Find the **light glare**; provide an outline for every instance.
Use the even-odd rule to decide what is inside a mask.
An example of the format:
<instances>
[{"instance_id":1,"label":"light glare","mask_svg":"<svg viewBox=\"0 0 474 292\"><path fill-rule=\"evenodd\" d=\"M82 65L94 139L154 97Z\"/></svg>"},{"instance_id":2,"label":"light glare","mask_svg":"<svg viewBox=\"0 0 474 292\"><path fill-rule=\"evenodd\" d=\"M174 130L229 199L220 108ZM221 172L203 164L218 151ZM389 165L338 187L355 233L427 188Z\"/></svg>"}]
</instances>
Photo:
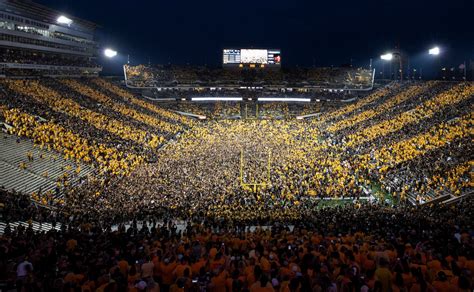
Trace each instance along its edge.
<instances>
[{"instance_id":1,"label":"light glare","mask_svg":"<svg viewBox=\"0 0 474 292\"><path fill-rule=\"evenodd\" d=\"M194 101L242 101L242 97L192 97L191 100Z\"/></svg>"},{"instance_id":2,"label":"light glare","mask_svg":"<svg viewBox=\"0 0 474 292\"><path fill-rule=\"evenodd\" d=\"M57 18L57 23L70 25L73 22L72 19L69 18L63 15L62 15Z\"/></svg>"},{"instance_id":3,"label":"light glare","mask_svg":"<svg viewBox=\"0 0 474 292\"><path fill-rule=\"evenodd\" d=\"M117 55L117 51L116 51L108 48L104 50L104 55L109 58L115 57Z\"/></svg>"},{"instance_id":4,"label":"light glare","mask_svg":"<svg viewBox=\"0 0 474 292\"><path fill-rule=\"evenodd\" d=\"M431 49L429 49L429 54L432 55L438 55L440 54L440 50L439 47L435 47Z\"/></svg>"},{"instance_id":5,"label":"light glare","mask_svg":"<svg viewBox=\"0 0 474 292\"><path fill-rule=\"evenodd\" d=\"M277 97L260 97L259 96L258 101L272 102L270 101L283 102L309 102L312 100L309 98L295 98Z\"/></svg>"},{"instance_id":6,"label":"light glare","mask_svg":"<svg viewBox=\"0 0 474 292\"><path fill-rule=\"evenodd\" d=\"M394 55L390 53L386 53L388 54L381 55L381 59L383 60L387 60L388 61L392 60L393 56Z\"/></svg>"}]
</instances>

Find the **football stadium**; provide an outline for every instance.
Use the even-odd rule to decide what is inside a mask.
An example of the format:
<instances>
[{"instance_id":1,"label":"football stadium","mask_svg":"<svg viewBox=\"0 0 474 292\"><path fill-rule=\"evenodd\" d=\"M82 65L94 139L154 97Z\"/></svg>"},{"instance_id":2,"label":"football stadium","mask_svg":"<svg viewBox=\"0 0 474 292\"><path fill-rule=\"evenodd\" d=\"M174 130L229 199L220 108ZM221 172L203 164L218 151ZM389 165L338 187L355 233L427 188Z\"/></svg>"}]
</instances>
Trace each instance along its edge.
<instances>
[{"instance_id":1,"label":"football stadium","mask_svg":"<svg viewBox=\"0 0 474 292\"><path fill-rule=\"evenodd\" d=\"M362 65L348 64L337 66L301 66L288 63L294 53L272 46L222 46L214 56L219 64L134 62L130 55L99 40L98 33L104 26L39 3L22 0L1 0L0 5L0 219L0 291L302 291L474 291L474 146L474 101L473 62L464 61L452 68L437 62L434 76L426 77L413 64L416 59L397 45ZM436 46L419 54L426 58L442 58L448 47ZM118 74L106 73L107 62L117 62Z\"/></svg>"}]
</instances>

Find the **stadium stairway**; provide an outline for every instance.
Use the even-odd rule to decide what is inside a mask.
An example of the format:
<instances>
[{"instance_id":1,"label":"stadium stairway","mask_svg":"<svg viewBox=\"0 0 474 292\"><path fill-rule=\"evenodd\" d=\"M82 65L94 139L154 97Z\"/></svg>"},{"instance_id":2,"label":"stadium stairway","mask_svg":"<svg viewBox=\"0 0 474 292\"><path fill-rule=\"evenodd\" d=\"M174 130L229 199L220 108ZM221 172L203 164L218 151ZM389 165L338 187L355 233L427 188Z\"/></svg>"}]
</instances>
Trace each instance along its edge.
<instances>
[{"instance_id":1,"label":"stadium stairway","mask_svg":"<svg viewBox=\"0 0 474 292\"><path fill-rule=\"evenodd\" d=\"M60 230L61 226L61 225L62 224L58 223L54 226L50 223L46 223L46 222L42 223L34 221L31 222L32 228L35 232L42 231L46 232L52 229ZM28 228L29 224L28 222L22 221L18 221L14 222L10 222L10 227L12 230L18 226L21 225L25 227L26 228ZM7 227L7 223L3 222L0 222L0 235L5 233L4 232L5 228Z\"/></svg>"},{"instance_id":2,"label":"stadium stairway","mask_svg":"<svg viewBox=\"0 0 474 292\"><path fill-rule=\"evenodd\" d=\"M46 232L52 229L60 230L61 228L61 223L56 223L56 226L54 226L50 223L44 223L46 222L40 223L41 222L32 221L31 224L32 229L37 232L40 231L44 231ZM29 224L28 222L22 221L18 221L14 222L10 222L10 227L13 231L17 226L21 225L25 227L26 228L28 228ZM3 233L8 224L4 222L0 222L0 234L4 234Z\"/></svg>"},{"instance_id":3,"label":"stadium stairway","mask_svg":"<svg viewBox=\"0 0 474 292\"><path fill-rule=\"evenodd\" d=\"M0 136L0 186L4 186L4 188L30 194L41 190L42 193L55 190L57 183L66 172L71 185L77 184L81 178L94 171L94 167L80 163L64 159L59 153L45 149L35 147L31 140L20 138L16 136L3 133ZM80 171L76 173L77 168L80 167Z\"/></svg>"},{"instance_id":4,"label":"stadium stairway","mask_svg":"<svg viewBox=\"0 0 474 292\"><path fill-rule=\"evenodd\" d=\"M444 194L429 200L426 202L420 204L420 206L427 205L435 204L444 202L445 201L449 200L453 198L450 194Z\"/></svg>"},{"instance_id":5,"label":"stadium stairway","mask_svg":"<svg viewBox=\"0 0 474 292\"><path fill-rule=\"evenodd\" d=\"M454 196L449 199L442 202L440 203L447 206L449 206L455 204L469 197L474 195L474 191L470 191L466 193L465 193L460 196Z\"/></svg>"},{"instance_id":6,"label":"stadium stairway","mask_svg":"<svg viewBox=\"0 0 474 292\"><path fill-rule=\"evenodd\" d=\"M185 231L187 226L187 222L186 221L178 220L174 220L173 223L176 227L176 232L183 232ZM269 230L274 226L269 225L257 226L255 225L251 225L246 227L248 231L253 232L258 229ZM149 222L138 221L136 225L137 229L140 230L145 226L149 231L154 226ZM127 230L132 226L132 222L129 222L122 225L126 228L124 229ZM115 225L110 229L113 231L117 231L119 227L119 225ZM161 221L159 221L155 227L163 226L165 223ZM294 229L294 225L289 225L287 226L291 231ZM214 232L221 232L217 229L215 229ZM2 231L1 226L0 225L0 235Z\"/></svg>"},{"instance_id":7,"label":"stadium stairway","mask_svg":"<svg viewBox=\"0 0 474 292\"><path fill-rule=\"evenodd\" d=\"M42 231L46 232L52 229L61 230L62 224L57 222L54 227L51 223L43 222L31 221L31 225L33 230L37 232ZM184 221L177 220L173 222L177 228L175 232L182 232L186 231L187 223ZM28 229L30 223L25 221L17 221L9 223L12 230L21 225ZM254 232L256 229L269 230L273 227L269 225L261 226L253 226L247 226L248 231ZM152 223L139 221L137 224L137 228L138 230L142 229L144 225L151 231ZM0 235L4 234L4 231L8 224L0 220ZM131 221L123 225L127 231L132 225ZM111 231L117 231L119 227L117 224L111 227ZM289 225L287 226L290 230L294 230L294 225ZM163 226L164 222L157 222L157 226Z\"/></svg>"}]
</instances>

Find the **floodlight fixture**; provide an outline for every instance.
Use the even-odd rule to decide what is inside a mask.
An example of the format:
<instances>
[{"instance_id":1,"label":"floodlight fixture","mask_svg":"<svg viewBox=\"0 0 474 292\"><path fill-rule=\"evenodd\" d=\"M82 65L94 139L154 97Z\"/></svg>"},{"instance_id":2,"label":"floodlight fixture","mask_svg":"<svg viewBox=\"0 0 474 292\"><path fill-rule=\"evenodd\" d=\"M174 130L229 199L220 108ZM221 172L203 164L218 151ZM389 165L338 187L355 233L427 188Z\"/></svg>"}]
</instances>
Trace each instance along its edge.
<instances>
[{"instance_id":1,"label":"floodlight fixture","mask_svg":"<svg viewBox=\"0 0 474 292\"><path fill-rule=\"evenodd\" d=\"M194 101L241 101L243 100L242 97L192 97L191 100Z\"/></svg>"},{"instance_id":2,"label":"floodlight fixture","mask_svg":"<svg viewBox=\"0 0 474 292\"><path fill-rule=\"evenodd\" d=\"M435 47L430 49L429 50L429 55L439 55L440 53L440 49L439 47Z\"/></svg>"},{"instance_id":3,"label":"floodlight fixture","mask_svg":"<svg viewBox=\"0 0 474 292\"><path fill-rule=\"evenodd\" d=\"M117 51L113 50L109 48L106 48L104 51L104 55L109 58L112 58L116 56L117 55Z\"/></svg>"},{"instance_id":4,"label":"floodlight fixture","mask_svg":"<svg viewBox=\"0 0 474 292\"><path fill-rule=\"evenodd\" d=\"M311 102L311 99L309 98L300 98L282 97L258 97L257 101L270 102Z\"/></svg>"},{"instance_id":5,"label":"floodlight fixture","mask_svg":"<svg viewBox=\"0 0 474 292\"><path fill-rule=\"evenodd\" d=\"M72 24L73 20L63 15L61 15L56 19L57 23L61 24L65 24L69 26L70 25Z\"/></svg>"},{"instance_id":6,"label":"floodlight fixture","mask_svg":"<svg viewBox=\"0 0 474 292\"><path fill-rule=\"evenodd\" d=\"M389 53L382 55L379 57L383 60L389 61L393 59L393 55L392 53Z\"/></svg>"}]
</instances>

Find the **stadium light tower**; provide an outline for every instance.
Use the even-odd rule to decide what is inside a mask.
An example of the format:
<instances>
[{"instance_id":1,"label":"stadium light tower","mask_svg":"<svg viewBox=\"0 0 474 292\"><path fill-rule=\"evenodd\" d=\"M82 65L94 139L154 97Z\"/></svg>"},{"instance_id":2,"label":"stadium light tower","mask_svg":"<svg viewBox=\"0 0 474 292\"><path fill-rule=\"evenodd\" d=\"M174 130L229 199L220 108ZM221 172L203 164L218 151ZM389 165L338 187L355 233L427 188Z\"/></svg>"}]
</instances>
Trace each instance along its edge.
<instances>
[{"instance_id":1,"label":"stadium light tower","mask_svg":"<svg viewBox=\"0 0 474 292\"><path fill-rule=\"evenodd\" d=\"M436 65L434 66L437 66L436 71L439 72L438 70L442 67L441 61L442 57L443 56L440 56L441 51L439 47L438 46L434 46L436 47L433 47L428 50L428 54L432 57L436 59ZM441 72L441 76L443 76L445 72L442 69Z\"/></svg>"},{"instance_id":2,"label":"stadium light tower","mask_svg":"<svg viewBox=\"0 0 474 292\"><path fill-rule=\"evenodd\" d=\"M107 49L104 49L104 55L109 58L112 58L116 56L117 55L117 51L114 50L109 48L105 48Z\"/></svg>"},{"instance_id":3,"label":"stadium light tower","mask_svg":"<svg viewBox=\"0 0 474 292\"><path fill-rule=\"evenodd\" d=\"M69 26L70 25L72 24L73 20L63 15L61 15L56 19L57 23L61 24L65 24Z\"/></svg>"},{"instance_id":4,"label":"stadium light tower","mask_svg":"<svg viewBox=\"0 0 474 292\"><path fill-rule=\"evenodd\" d=\"M398 58L399 62L400 70L400 80L403 81L403 67L402 56L399 50L396 51L391 53L387 53L380 56L381 59L385 61L389 61L391 62L394 58Z\"/></svg>"},{"instance_id":5,"label":"stadium light tower","mask_svg":"<svg viewBox=\"0 0 474 292\"><path fill-rule=\"evenodd\" d=\"M435 55L435 56L440 54L440 49L439 47L436 47L429 49L428 53L430 54L428 55Z\"/></svg>"}]
</instances>

